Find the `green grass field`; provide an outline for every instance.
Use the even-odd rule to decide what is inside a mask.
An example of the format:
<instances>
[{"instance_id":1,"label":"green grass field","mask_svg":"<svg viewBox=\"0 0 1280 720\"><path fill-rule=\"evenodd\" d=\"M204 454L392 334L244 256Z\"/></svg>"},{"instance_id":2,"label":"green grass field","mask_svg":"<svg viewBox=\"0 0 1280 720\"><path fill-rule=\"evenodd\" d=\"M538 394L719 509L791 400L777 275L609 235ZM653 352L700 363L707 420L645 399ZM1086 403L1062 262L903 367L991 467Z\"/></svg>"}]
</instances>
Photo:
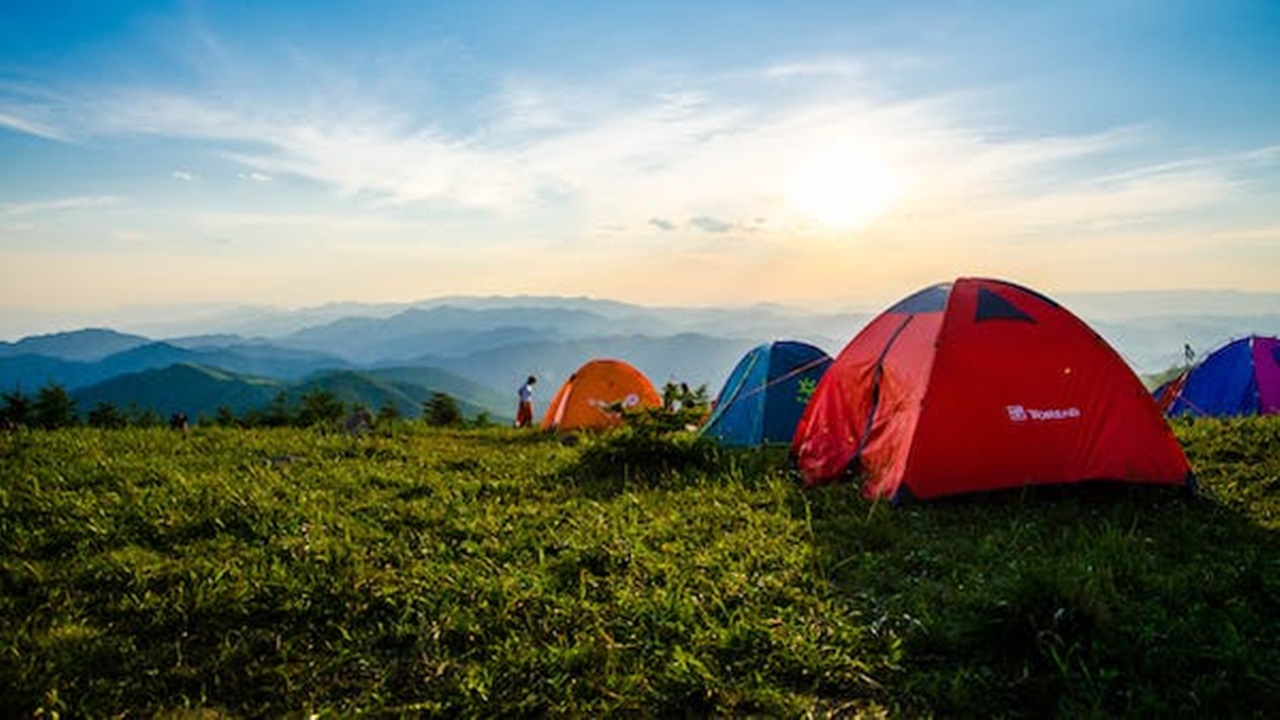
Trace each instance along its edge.
<instances>
[{"instance_id":1,"label":"green grass field","mask_svg":"<svg viewBox=\"0 0 1280 720\"><path fill-rule=\"evenodd\" d=\"M1082 488L1060 492L1016 493L897 508L863 501L851 484L804 491L767 455L715 453L689 439L577 443L506 429L451 431L410 426L364 439L302 430L75 430L0 434L0 705L10 717L252 717L626 715L922 716L1275 716L1280 710L1280 418L1176 425L1202 484L1199 498L1153 488Z\"/></svg>"}]
</instances>

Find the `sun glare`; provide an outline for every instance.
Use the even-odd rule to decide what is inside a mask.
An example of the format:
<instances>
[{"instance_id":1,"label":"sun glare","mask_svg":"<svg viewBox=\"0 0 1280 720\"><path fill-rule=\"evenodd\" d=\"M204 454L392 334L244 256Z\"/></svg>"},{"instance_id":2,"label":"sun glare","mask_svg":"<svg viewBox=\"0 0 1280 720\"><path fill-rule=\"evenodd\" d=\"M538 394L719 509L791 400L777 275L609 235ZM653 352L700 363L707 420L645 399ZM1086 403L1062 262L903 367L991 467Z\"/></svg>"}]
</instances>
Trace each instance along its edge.
<instances>
[{"instance_id":1,"label":"sun glare","mask_svg":"<svg viewBox=\"0 0 1280 720\"><path fill-rule=\"evenodd\" d=\"M837 230L856 230L864 227L877 217L886 213L900 193L900 181L893 171L882 161L869 153L843 151L829 153L800 165L790 177L784 190L787 200L799 214Z\"/></svg>"}]
</instances>

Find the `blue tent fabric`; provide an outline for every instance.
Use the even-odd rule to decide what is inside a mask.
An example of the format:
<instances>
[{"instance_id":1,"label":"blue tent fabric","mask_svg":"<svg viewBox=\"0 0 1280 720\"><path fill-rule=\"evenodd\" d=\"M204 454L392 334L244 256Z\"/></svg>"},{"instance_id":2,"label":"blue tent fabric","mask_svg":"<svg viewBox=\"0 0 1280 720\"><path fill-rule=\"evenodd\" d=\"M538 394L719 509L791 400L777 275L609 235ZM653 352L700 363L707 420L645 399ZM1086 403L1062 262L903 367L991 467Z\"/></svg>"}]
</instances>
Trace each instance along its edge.
<instances>
[{"instance_id":1,"label":"blue tent fabric","mask_svg":"<svg viewBox=\"0 0 1280 720\"><path fill-rule=\"evenodd\" d=\"M790 443L801 414L818 381L832 361L831 357L815 346L798 341L779 341L755 347L740 359L715 400L715 410L702 429L703 434L727 446L746 447L768 444Z\"/></svg>"},{"instance_id":2,"label":"blue tent fabric","mask_svg":"<svg viewBox=\"0 0 1280 720\"><path fill-rule=\"evenodd\" d=\"M1190 371L1180 391L1168 410L1170 416L1189 414L1197 416L1235 416L1259 414L1260 400L1249 338L1242 338L1226 345L1210 354Z\"/></svg>"}]
</instances>

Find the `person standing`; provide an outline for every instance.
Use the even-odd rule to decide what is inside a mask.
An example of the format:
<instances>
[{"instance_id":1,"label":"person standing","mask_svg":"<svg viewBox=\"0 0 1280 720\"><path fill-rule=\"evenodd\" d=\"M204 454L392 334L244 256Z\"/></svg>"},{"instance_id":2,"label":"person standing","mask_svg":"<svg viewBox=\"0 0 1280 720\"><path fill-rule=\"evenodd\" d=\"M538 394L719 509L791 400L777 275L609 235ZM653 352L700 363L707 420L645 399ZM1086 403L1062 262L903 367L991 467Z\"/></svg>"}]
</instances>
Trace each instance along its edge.
<instances>
[{"instance_id":1,"label":"person standing","mask_svg":"<svg viewBox=\"0 0 1280 720\"><path fill-rule=\"evenodd\" d=\"M518 389L518 406L515 425L518 427L527 427L532 425L533 417L533 387L537 381L535 376L530 375L522 386Z\"/></svg>"}]
</instances>

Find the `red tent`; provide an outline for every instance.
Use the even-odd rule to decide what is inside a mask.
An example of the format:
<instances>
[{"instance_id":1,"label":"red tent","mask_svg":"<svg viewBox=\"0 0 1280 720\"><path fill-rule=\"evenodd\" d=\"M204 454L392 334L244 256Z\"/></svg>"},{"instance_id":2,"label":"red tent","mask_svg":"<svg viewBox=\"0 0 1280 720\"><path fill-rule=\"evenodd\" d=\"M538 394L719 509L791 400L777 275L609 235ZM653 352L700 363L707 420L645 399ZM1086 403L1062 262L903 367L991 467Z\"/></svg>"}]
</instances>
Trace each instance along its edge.
<instances>
[{"instance_id":1,"label":"red tent","mask_svg":"<svg viewBox=\"0 0 1280 720\"><path fill-rule=\"evenodd\" d=\"M1021 486L1099 480L1178 485L1190 482L1189 466L1181 448L1145 387L1111 347L1078 318L1051 300L1029 289L997 280L964 278L920 290L882 313L853 338L823 376L797 427L791 448L806 485L837 480L852 468L866 471L865 496L926 499L949 495Z\"/></svg>"}]
</instances>

